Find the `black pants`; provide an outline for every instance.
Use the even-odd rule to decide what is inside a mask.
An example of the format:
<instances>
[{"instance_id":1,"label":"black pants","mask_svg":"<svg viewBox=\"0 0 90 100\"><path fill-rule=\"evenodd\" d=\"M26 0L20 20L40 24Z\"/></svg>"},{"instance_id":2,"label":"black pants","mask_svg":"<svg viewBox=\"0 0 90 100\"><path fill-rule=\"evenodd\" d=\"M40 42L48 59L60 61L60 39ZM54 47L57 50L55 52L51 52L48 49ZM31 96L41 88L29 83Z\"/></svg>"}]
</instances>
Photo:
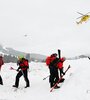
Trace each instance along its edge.
<instances>
[{"instance_id":1,"label":"black pants","mask_svg":"<svg viewBox=\"0 0 90 100\"><path fill-rule=\"evenodd\" d=\"M58 82L59 78L58 72L58 68L55 66L49 66L50 74L49 80L50 84L50 87L53 87L56 82Z\"/></svg>"},{"instance_id":2,"label":"black pants","mask_svg":"<svg viewBox=\"0 0 90 100\"><path fill-rule=\"evenodd\" d=\"M63 73L64 75L63 68L58 69L60 70L60 77L62 77Z\"/></svg>"},{"instance_id":3,"label":"black pants","mask_svg":"<svg viewBox=\"0 0 90 100\"><path fill-rule=\"evenodd\" d=\"M0 84L3 85L3 81L1 75L0 76Z\"/></svg>"},{"instance_id":4,"label":"black pants","mask_svg":"<svg viewBox=\"0 0 90 100\"><path fill-rule=\"evenodd\" d=\"M22 75L23 76L26 82L26 86L30 87L29 86L30 84L29 83L28 74L27 70L22 70L20 71L19 71L16 77L15 86L18 87L19 85L19 79Z\"/></svg>"}]
</instances>

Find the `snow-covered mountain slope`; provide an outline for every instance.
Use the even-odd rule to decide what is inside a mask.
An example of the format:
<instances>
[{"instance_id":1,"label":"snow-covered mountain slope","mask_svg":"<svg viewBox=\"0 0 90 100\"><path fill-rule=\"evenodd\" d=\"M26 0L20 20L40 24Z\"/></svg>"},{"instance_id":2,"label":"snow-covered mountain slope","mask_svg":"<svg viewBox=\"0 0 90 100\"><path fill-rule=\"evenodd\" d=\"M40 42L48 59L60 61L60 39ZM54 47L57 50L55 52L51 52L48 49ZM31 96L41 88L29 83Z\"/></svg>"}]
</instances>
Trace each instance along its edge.
<instances>
[{"instance_id":1,"label":"snow-covered mountain slope","mask_svg":"<svg viewBox=\"0 0 90 100\"><path fill-rule=\"evenodd\" d=\"M17 73L16 71L12 70L10 70L10 67L15 67L13 68L17 69L17 65L14 63L10 63L3 65L1 73L4 83L4 84L2 87L0 84L0 100L33 100L61 100L59 99L66 100L89 100L90 98L90 60L87 58L82 58L84 59L72 60L67 60L64 64L64 71L68 66L70 63L71 67L64 77L65 77L66 80L65 81L62 85L60 89L53 90L51 93L50 90L48 78L45 80L42 79L49 75L49 71L47 65L46 67L45 63L32 62L28 65L30 65L29 76L28 75L30 82L30 87L26 89L24 88L25 84L23 77L21 77L20 81L19 90L18 88L16 92L15 89L11 86L13 85L15 81L15 77ZM61 85L60 83L59 85Z\"/></svg>"}]
</instances>

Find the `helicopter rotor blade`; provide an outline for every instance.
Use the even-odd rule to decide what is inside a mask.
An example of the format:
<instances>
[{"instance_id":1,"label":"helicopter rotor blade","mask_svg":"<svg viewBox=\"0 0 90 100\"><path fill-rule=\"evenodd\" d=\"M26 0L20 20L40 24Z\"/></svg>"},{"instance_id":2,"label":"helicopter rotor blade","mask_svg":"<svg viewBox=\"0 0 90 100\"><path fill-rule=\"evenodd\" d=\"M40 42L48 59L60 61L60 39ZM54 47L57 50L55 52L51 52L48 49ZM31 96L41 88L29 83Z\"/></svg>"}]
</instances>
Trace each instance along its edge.
<instances>
[{"instance_id":1,"label":"helicopter rotor blade","mask_svg":"<svg viewBox=\"0 0 90 100\"><path fill-rule=\"evenodd\" d=\"M81 15L83 15L75 19L78 19L86 15L88 15L90 12L89 12L85 14L83 14L79 12L76 12ZM89 16L90 16L90 15L89 15Z\"/></svg>"},{"instance_id":2,"label":"helicopter rotor blade","mask_svg":"<svg viewBox=\"0 0 90 100\"><path fill-rule=\"evenodd\" d=\"M79 12L77 12L78 14L83 15L85 15Z\"/></svg>"},{"instance_id":3,"label":"helicopter rotor blade","mask_svg":"<svg viewBox=\"0 0 90 100\"><path fill-rule=\"evenodd\" d=\"M84 16L85 15L81 16L75 19L78 19Z\"/></svg>"}]
</instances>

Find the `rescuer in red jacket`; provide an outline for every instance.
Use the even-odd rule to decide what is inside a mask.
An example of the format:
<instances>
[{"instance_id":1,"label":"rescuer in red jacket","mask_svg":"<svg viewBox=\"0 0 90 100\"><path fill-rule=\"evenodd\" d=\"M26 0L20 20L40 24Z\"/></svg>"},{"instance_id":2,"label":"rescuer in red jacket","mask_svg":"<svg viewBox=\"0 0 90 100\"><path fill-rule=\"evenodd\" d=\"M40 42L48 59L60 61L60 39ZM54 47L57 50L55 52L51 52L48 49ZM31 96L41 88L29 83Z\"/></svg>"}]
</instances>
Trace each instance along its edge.
<instances>
[{"instance_id":1,"label":"rescuer in red jacket","mask_svg":"<svg viewBox=\"0 0 90 100\"><path fill-rule=\"evenodd\" d=\"M0 54L0 70L1 72L1 68L4 63L3 58ZM3 81L1 75L0 76L0 84L3 85Z\"/></svg>"},{"instance_id":2,"label":"rescuer in red jacket","mask_svg":"<svg viewBox=\"0 0 90 100\"><path fill-rule=\"evenodd\" d=\"M66 59L67 58L64 57L60 58L60 60L57 65L60 71L60 77L62 77L62 75L66 75L65 74L63 70L63 64Z\"/></svg>"},{"instance_id":3,"label":"rescuer in red jacket","mask_svg":"<svg viewBox=\"0 0 90 100\"><path fill-rule=\"evenodd\" d=\"M49 80L51 89L54 85L55 84L58 82L59 78L58 71L57 62L59 59L58 57L57 59L57 54L55 53L50 56L46 58L46 64L49 68L50 73ZM61 88L57 85L55 88L58 89L56 88Z\"/></svg>"},{"instance_id":4,"label":"rescuer in red jacket","mask_svg":"<svg viewBox=\"0 0 90 100\"><path fill-rule=\"evenodd\" d=\"M25 82L26 80L26 84L25 88L29 87L30 85L28 77L28 73L29 65L28 60L23 57L21 58L20 56L18 62L17 60L17 65L19 65L18 70L17 68L18 74L17 73L16 78L15 85L12 86L18 88L19 84L19 78L23 75Z\"/></svg>"}]
</instances>

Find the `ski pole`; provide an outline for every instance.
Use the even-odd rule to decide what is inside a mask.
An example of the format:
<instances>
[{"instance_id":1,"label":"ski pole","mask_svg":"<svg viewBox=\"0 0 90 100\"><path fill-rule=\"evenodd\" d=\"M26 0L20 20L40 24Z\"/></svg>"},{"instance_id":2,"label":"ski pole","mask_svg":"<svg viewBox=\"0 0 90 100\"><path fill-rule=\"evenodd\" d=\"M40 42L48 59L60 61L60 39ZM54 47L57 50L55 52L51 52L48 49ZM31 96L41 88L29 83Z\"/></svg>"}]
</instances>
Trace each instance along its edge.
<instances>
[{"instance_id":1,"label":"ski pole","mask_svg":"<svg viewBox=\"0 0 90 100\"><path fill-rule=\"evenodd\" d=\"M50 75L49 75L44 78L43 79L43 80L47 79Z\"/></svg>"},{"instance_id":2,"label":"ski pole","mask_svg":"<svg viewBox=\"0 0 90 100\"><path fill-rule=\"evenodd\" d=\"M14 70L16 71L18 70L12 67L10 67L10 70Z\"/></svg>"},{"instance_id":3,"label":"ski pole","mask_svg":"<svg viewBox=\"0 0 90 100\"><path fill-rule=\"evenodd\" d=\"M10 70L14 70L16 71L18 70L12 67L10 67ZM24 77L24 74L22 70L21 70L23 77ZM25 79L26 78L24 78L24 79Z\"/></svg>"}]
</instances>

